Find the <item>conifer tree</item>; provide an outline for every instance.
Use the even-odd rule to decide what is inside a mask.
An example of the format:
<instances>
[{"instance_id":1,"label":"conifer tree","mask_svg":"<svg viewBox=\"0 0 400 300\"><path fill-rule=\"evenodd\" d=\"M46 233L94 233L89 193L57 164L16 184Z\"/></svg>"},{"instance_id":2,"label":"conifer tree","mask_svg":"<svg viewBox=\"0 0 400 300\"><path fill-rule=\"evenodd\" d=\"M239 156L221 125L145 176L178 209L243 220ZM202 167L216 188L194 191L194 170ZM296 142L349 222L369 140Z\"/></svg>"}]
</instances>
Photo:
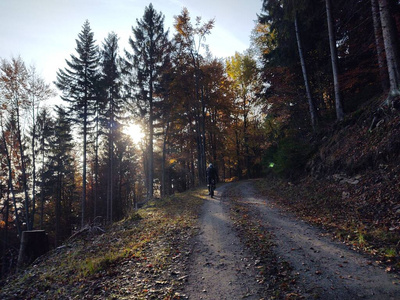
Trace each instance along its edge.
<instances>
[{"instance_id":1,"label":"conifer tree","mask_svg":"<svg viewBox=\"0 0 400 300\"><path fill-rule=\"evenodd\" d=\"M108 141L107 174L106 218L108 221L112 221L113 211L113 205L114 193L113 189L114 183L114 169L113 165L114 157L114 144L117 124L122 117L124 101L121 96L121 77L120 58L118 54L118 36L114 33L110 33L104 41L101 54L102 80L101 78L102 96L104 98L103 119L103 125L106 129L106 133Z\"/></svg>"},{"instance_id":2,"label":"conifer tree","mask_svg":"<svg viewBox=\"0 0 400 300\"><path fill-rule=\"evenodd\" d=\"M60 69L57 73L57 80L55 84L62 92L62 99L69 104L68 114L74 124L79 125L83 140L82 147L83 156L82 175L81 224L83 228L85 216L87 160L87 154L88 138L90 131L92 122L93 108L98 92L98 82L99 78L98 65L99 59L98 48L95 44L94 36L88 20L84 24L76 42L76 51L77 55L71 55L71 60L65 60L68 66L64 70Z\"/></svg>"},{"instance_id":3,"label":"conifer tree","mask_svg":"<svg viewBox=\"0 0 400 300\"><path fill-rule=\"evenodd\" d=\"M36 121L36 126L37 144L38 144L35 148L36 156L39 162L40 168L38 173L40 174L38 181L40 201L40 229L44 229L44 219L45 201L47 196L52 188L51 184L49 184L48 175L49 177L49 155L53 148L52 140L51 139L54 134L54 121L52 117L49 109L46 107L39 111Z\"/></svg>"},{"instance_id":4,"label":"conifer tree","mask_svg":"<svg viewBox=\"0 0 400 300\"><path fill-rule=\"evenodd\" d=\"M54 135L52 138L52 147L50 157L50 168L49 172L51 177L50 182L53 188L52 189L53 195L52 199L55 199L55 245L57 245L64 236L64 238L69 234L68 229L72 227L68 223L71 218L72 211L71 208L75 193L74 166L73 139L71 125L64 108L57 106L56 109L56 119L54 127Z\"/></svg>"},{"instance_id":5,"label":"conifer tree","mask_svg":"<svg viewBox=\"0 0 400 300\"><path fill-rule=\"evenodd\" d=\"M129 42L132 49L133 53L126 52L127 60L127 65L133 70L135 70L136 76L134 82L135 89L134 95L138 109L141 115L147 119L148 129L148 183L148 198L153 198L153 192L154 166L153 149L155 110L156 101L160 99L157 94L161 80L161 76L168 60L169 50L168 31L164 31L164 14L156 12L151 3L145 10L144 16L141 20L137 20L137 26L133 30L134 39L130 38Z\"/></svg>"}]
</instances>

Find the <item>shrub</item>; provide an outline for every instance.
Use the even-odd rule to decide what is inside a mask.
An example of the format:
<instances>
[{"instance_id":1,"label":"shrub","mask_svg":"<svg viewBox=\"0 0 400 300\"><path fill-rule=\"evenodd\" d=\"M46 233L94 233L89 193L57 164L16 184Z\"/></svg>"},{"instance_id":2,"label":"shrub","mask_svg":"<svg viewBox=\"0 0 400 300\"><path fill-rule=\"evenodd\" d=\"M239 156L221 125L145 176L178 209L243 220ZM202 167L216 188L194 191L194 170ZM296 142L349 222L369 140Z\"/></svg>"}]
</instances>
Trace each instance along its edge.
<instances>
[{"instance_id":1,"label":"shrub","mask_svg":"<svg viewBox=\"0 0 400 300\"><path fill-rule=\"evenodd\" d=\"M284 138L279 141L277 146L270 147L266 152L263 159L264 167L268 168L277 175L290 178L303 171L306 163L312 151L311 145L295 137L288 136Z\"/></svg>"}]
</instances>

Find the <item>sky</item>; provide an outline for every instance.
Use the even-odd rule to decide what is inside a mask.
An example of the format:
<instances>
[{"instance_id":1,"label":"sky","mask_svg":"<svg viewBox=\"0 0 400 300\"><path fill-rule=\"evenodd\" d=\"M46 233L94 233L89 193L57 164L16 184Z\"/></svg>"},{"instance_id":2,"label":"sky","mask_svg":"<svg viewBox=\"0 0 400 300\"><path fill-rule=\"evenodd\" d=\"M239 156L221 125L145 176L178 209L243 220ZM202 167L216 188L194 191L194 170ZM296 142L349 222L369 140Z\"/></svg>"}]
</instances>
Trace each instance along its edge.
<instances>
[{"instance_id":1,"label":"sky","mask_svg":"<svg viewBox=\"0 0 400 300\"><path fill-rule=\"evenodd\" d=\"M155 0L151 1L137 0L0 0L0 59L9 59L20 56L27 66L34 65L39 74L50 84L55 80L57 70L66 66L65 59L70 60L70 55L75 53L76 41L85 21L88 20L98 45L102 43L107 35L113 31L118 34L120 48L130 50L127 44L128 40L132 35L132 27L136 27L138 19L143 17L145 7L152 3L155 10L165 15L164 26L171 34L175 32L173 25L175 16L180 14L183 7L187 8L194 24L196 16L202 17L203 22L215 18L215 26L206 41L214 57L224 58L246 50L250 45L250 34L255 25L256 16L261 12L262 0Z\"/></svg>"}]
</instances>

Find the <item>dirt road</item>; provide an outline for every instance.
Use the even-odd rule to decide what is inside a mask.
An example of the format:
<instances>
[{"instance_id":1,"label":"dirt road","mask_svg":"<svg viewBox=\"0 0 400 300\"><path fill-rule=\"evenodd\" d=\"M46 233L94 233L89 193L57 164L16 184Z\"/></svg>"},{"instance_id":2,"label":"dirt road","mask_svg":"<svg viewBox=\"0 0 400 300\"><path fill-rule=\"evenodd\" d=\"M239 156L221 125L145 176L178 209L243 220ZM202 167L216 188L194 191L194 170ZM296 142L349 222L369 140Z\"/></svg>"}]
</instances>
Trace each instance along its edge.
<instances>
[{"instance_id":1,"label":"dirt road","mask_svg":"<svg viewBox=\"0 0 400 300\"><path fill-rule=\"evenodd\" d=\"M250 181L228 184L217 189L217 196L213 199L208 199L205 203L201 217L201 231L195 244L186 294L192 299L270 299L273 295L262 295L262 286L257 281L256 263L252 255L241 243L234 230L228 212L229 199L225 198L221 202L221 197L226 189L235 189L241 200L248 205L254 218L260 218L259 222L272 233L275 245L274 251L279 258L289 263L297 279L293 287L299 295L307 299L400 299L400 283L399 278L389 274L369 259L351 250L344 244L331 240L326 233L274 207L272 202L258 197Z\"/></svg>"},{"instance_id":2,"label":"dirt road","mask_svg":"<svg viewBox=\"0 0 400 300\"><path fill-rule=\"evenodd\" d=\"M188 282L185 293L189 296L189 299L221 299L259 299L263 297L258 294L259 285L256 281L256 272L254 263L250 253L243 247L232 226L228 213L226 205L221 202L221 198L224 188L219 188L216 193L213 199L209 198L204 205L200 220L200 234L195 242Z\"/></svg>"}]
</instances>

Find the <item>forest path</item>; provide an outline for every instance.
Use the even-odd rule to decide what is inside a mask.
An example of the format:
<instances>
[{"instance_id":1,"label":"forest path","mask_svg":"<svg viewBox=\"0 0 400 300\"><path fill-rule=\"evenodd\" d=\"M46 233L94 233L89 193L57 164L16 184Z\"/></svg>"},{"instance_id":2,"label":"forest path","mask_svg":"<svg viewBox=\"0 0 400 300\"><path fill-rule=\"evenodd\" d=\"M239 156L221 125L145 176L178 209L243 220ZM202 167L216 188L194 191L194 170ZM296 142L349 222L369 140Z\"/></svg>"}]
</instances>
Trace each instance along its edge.
<instances>
[{"instance_id":1,"label":"forest path","mask_svg":"<svg viewBox=\"0 0 400 300\"><path fill-rule=\"evenodd\" d=\"M256 281L256 272L253 260L250 254L243 246L233 227L226 205L221 201L221 197L227 185L224 185L216 190L214 198L208 197L203 206L200 221L200 233L195 240L192 259L190 265L188 282L185 292L189 297L189 299L217 299L221 300L228 299L259 299L262 297L258 293L259 285Z\"/></svg>"},{"instance_id":2,"label":"forest path","mask_svg":"<svg viewBox=\"0 0 400 300\"><path fill-rule=\"evenodd\" d=\"M297 278L295 285L296 292L306 299L399 299L400 291L399 279L387 273L374 263L364 256L350 249L345 245L331 239L328 234L275 207L273 202L258 196L250 181L244 181L234 184L224 185L217 190L217 196L213 199L209 198L204 205L200 220L201 231L195 244L186 292L190 299L268 299L271 295L262 295L261 285L257 283L257 273L254 259L238 238L228 214L227 205L230 199L222 195L226 189L234 190L234 194L250 208L252 218L257 218L261 225L273 234L273 250L280 260L288 262Z\"/></svg>"}]
</instances>

